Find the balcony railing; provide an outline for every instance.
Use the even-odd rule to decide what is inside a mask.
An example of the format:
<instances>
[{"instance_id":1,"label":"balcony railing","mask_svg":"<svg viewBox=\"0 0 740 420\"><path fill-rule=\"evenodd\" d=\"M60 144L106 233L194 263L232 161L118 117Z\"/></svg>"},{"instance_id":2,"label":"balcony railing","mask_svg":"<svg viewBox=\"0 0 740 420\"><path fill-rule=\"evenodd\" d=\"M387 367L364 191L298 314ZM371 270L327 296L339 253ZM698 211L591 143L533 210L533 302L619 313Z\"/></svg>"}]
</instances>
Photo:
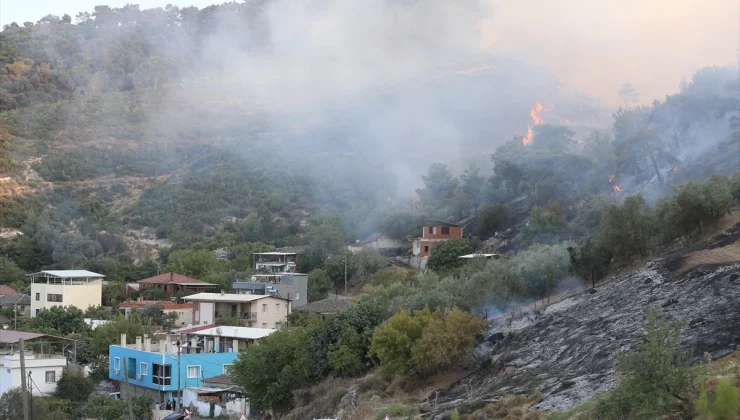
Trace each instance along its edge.
<instances>
[{"instance_id":1,"label":"balcony railing","mask_svg":"<svg viewBox=\"0 0 740 420\"><path fill-rule=\"evenodd\" d=\"M216 318L230 317L236 319L249 321L250 320L255 320L257 317L257 312L250 312L240 313L231 311L227 312L218 312L218 310L215 314Z\"/></svg>"}]
</instances>

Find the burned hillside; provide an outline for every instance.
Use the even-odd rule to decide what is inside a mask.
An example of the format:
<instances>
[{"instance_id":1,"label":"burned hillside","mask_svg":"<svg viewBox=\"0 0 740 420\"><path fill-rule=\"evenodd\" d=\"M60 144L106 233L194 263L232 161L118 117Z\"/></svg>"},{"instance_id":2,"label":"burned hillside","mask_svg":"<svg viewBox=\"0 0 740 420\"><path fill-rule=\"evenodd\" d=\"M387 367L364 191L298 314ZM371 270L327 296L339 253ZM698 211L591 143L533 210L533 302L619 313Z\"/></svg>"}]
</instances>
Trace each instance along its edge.
<instances>
[{"instance_id":1,"label":"burned hillside","mask_svg":"<svg viewBox=\"0 0 740 420\"><path fill-rule=\"evenodd\" d=\"M633 349L640 339L642 327L649 312L657 311L670 321L681 322L681 343L693 363L701 363L708 352L713 358L720 358L734 351L740 342L740 223L702 244L669 253L647 263L644 268L625 274L618 275L601 286L575 294L540 310L514 316L506 315L492 321L485 339L478 349L479 368L476 372L436 395L425 404L428 419L447 412L458 406L461 412L470 412L507 394L528 394L541 389L543 399L532 408L547 411L560 411L569 409L599 393L612 389L617 381L616 364L618 354Z\"/></svg>"}]
</instances>

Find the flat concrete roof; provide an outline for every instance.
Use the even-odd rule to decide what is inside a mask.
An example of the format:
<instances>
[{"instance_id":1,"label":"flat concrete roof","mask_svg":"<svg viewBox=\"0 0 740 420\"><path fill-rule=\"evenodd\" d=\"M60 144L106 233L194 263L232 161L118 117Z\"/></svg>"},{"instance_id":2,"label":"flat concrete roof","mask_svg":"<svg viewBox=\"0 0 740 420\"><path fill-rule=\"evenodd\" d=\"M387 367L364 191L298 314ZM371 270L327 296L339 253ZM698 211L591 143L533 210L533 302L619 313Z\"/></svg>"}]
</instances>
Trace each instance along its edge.
<instances>
[{"instance_id":1,"label":"flat concrete roof","mask_svg":"<svg viewBox=\"0 0 740 420\"><path fill-rule=\"evenodd\" d=\"M199 293L193 295L182 297L183 300L198 301L232 302L249 302L265 298L273 298L288 301L288 299L276 296L268 295L256 295L234 294L206 293Z\"/></svg>"},{"instance_id":2,"label":"flat concrete roof","mask_svg":"<svg viewBox=\"0 0 740 420\"><path fill-rule=\"evenodd\" d=\"M92 272L85 270L47 270L36 273L29 274L29 276L39 275L44 274L51 277L64 278L101 278L105 277L104 275Z\"/></svg>"},{"instance_id":3,"label":"flat concrete roof","mask_svg":"<svg viewBox=\"0 0 740 420\"><path fill-rule=\"evenodd\" d=\"M193 332L192 335L205 336L216 336L221 337L254 340L264 338L277 331L272 329L255 328L247 327L225 326L218 326L211 328Z\"/></svg>"}]
</instances>

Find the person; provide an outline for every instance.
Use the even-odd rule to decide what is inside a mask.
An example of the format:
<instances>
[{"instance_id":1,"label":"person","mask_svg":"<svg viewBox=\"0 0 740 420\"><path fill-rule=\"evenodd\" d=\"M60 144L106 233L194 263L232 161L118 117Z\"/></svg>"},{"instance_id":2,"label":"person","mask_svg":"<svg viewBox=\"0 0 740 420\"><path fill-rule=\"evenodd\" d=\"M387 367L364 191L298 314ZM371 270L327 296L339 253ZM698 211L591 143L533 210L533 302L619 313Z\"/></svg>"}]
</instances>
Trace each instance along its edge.
<instances>
[{"instance_id":1,"label":"person","mask_svg":"<svg viewBox=\"0 0 740 420\"><path fill-rule=\"evenodd\" d=\"M171 410L171 404L169 400L167 400L166 405L166 410Z\"/></svg>"}]
</instances>

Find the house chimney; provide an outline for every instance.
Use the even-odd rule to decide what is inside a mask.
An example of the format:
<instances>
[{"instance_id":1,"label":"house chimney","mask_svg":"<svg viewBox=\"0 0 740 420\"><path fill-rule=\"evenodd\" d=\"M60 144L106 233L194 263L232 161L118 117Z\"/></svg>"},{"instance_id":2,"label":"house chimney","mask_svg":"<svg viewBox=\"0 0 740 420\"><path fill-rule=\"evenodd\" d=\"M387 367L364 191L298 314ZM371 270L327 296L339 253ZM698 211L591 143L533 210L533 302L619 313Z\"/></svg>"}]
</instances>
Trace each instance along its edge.
<instances>
[{"instance_id":1,"label":"house chimney","mask_svg":"<svg viewBox=\"0 0 740 420\"><path fill-rule=\"evenodd\" d=\"M127 338L125 333L122 333L121 336L121 347L126 347L127 341L126 337Z\"/></svg>"},{"instance_id":2,"label":"house chimney","mask_svg":"<svg viewBox=\"0 0 740 420\"><path fill-rule=\"evenodd\" d=\"M151 351L151 338L147 335L149 334L144 334L143 340L143 344L144 346L143 350L149 352Z\"/></svg>"},{"instance_id":3,"label":"house chimney","mask_svg":"<svg viewBox=\"0 0 740 420\"><path fill-rule=\"evenodd\" d=\"M170 335L168 332L165 337L164 342L160 342L160 347L161 353L166 355L168 351L168 347L172 346L171 345L171 342Z\"/></svg>"},{"instance_id":4,"label":"house chimney","mask_svg":"<svg viewBox=\"0 0 740 420\"><path fill-rule=\"evenodd\" d=\"M142 338L141 336L137 336L135 341L136 345L136 349L138 350L142 350Z\"/></svg>"},{"instance_id":5,"label":"house chimney","mask_svg":"<svg viewBox=\"0 0 740 420\"><path fill-rule=\"evenodd\" d=\"M170 284L173 280L173 274L172 272L168 273L170 274Z\"/></svg>"},{"instance_id":6,"label":"house chimney","mask_svg":"<svg viewBox=\"0 0 740 420\"><path fill-rule=\"evenodd\" d=\"M222 288L221 293L222 297L224 295L224 291Z\"/></svg>"}]
</instances>

